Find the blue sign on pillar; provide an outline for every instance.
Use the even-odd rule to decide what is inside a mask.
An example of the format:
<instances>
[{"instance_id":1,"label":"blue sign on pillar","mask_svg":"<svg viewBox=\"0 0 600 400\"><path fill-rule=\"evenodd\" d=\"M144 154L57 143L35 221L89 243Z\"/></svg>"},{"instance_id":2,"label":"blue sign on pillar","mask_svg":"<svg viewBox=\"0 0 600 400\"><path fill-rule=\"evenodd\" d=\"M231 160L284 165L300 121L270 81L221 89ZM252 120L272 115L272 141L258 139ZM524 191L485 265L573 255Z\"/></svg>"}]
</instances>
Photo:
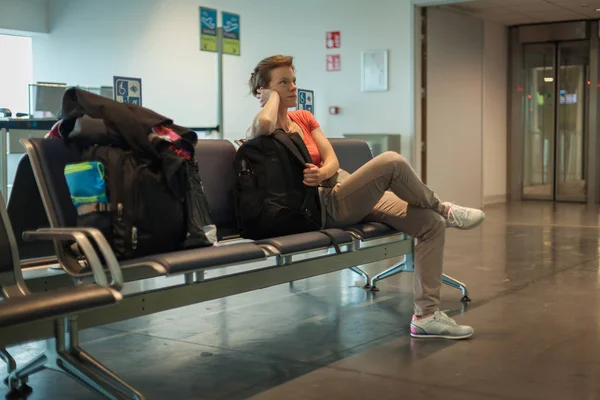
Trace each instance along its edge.
<instances>
[{"instance_id":1,"label":"blue sign on pillar","mask_svg":"<svg viewBox=\"0 0 600 400\"><path fill-rule=\"evenodd\" d=\"M222 12L223 36L223 54L240 55L240 17L239 15L226 12Z\"/></svg>"},{"instance_id":2,"label":"blue sign on pillar","mask_svg":"<svg viewBox=\"0 0 600 400\"><path fill-rule=\"evenodd\" d=\"M298 89L298 101L297 110L306 110L314 115L314 91L302 89Z\"/></svg>"},{"instance_id":3,"label":"blue sign on pillar","mask_svg":"<svg viewBox=\"0 0 600 400\"><path fill-rule=\"evenodd\" d=\"M114 99L118 102L130 104L142 105L142 82L141 78L137 78L123 77L113 76L114 94Z\"/></svg>"},{"instance_id":4,"label":"blue sign on pillar","mask_svg":"<svg viewBox=\"0 0 600 400\"><path fill-rule=\"evenodd\" d=\"M217 10L215 9L200 7L200 50L202 51L217 52Z\"/></svg>"}]
</instances>

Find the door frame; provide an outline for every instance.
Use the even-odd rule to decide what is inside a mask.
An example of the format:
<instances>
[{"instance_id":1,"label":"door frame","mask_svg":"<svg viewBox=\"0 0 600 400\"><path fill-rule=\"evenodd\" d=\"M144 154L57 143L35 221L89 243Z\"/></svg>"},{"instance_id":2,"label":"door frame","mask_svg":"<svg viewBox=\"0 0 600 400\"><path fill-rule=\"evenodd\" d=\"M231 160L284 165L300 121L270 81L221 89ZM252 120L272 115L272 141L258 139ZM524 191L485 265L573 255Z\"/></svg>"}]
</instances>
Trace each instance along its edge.
<instances>
[{"instance_id":1,"label":"door frame","mask_svg":"<svg viewBox=\"0 0 600 400\"><path fill-rule=\"evenodd\" d=\"M587 194L587 203L592 204L598 203L600 199L600 157L595 156L600 153L600 141L598 137L598 125L600 121L596 115L600 112L599 89L600 91L599 74L600 34L598 21L576 21L569 22L516 26L509 28L509 53L508 118L509 133L507 137L507 192L511 201L523 201L523 172L524 152L523 129L523 98L518 88L524 88L524 77L522 65L523 59L522 45L530 43L541 43L585 40L589 40L590 52L590 71L589 75L590 83L588 111L586 117L587 128L584 140L587 145L586 159Z\"/></svg>"}]
</instances>

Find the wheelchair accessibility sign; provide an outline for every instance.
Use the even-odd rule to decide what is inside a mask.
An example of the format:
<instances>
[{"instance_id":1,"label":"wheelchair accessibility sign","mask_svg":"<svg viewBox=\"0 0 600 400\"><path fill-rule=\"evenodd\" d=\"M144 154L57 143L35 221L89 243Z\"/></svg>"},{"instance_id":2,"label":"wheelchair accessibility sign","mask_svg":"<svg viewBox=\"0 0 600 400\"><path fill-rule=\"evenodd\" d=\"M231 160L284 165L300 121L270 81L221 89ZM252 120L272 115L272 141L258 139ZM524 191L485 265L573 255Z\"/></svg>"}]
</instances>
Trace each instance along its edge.
<instances>
[{"instance_id":1,"label":"wheelchair accessibility sign","mask_svg":"<svg viewBox=\"0 0 600 400\"><path fill-rule=\"evenodd\" d=\"M313 114L314 114L314 93L312 90L298 89L298 99L297 110L306 110Z\"/></svg>"},{"instance_id":2,"label":"wheelchair accessibility sign","mask_svg":"<svg viewBox=\"0 0 600 400\"><path fill-rule=\"evenodd\" d=\"M142 105L142 82L141 78L137 78L121 77L113 76L114 94L114 100L118 102L130 104Z\"/></svg>"}]
</instances>

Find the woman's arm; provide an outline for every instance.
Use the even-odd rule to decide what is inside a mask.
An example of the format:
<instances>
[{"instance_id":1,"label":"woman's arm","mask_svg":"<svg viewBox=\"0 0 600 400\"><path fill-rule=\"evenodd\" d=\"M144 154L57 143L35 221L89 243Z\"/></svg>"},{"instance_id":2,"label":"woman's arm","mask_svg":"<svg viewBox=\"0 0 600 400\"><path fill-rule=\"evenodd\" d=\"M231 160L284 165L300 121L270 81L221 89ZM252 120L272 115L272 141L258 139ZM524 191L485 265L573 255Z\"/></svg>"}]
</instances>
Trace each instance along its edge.
<instances>
[{"instance_id":1,"label":"woman's arm","mask_svg":"<svg viewBox=\"0 0 600 400\"><path fill-rule=\"evenodd\" d=\"M339 163L336 155L329 141L319 127L310 132L320 152L322 160L322 166L315 166L312 164L307 164L307 167L304 172L304 184L311 186L317 186L327 179L328 179L335 175L339 168Z\"/></svg>"},{"instance_id":2,"label":"woman's arm","mask_svg":"<svg viewBox=\"0 0 600 400\"><path fill-rule=\"evenodd\" d=\"M320 168L322 175L324 180L328 179L335 175L339 169L339 162L336 155L334 150L331 144L322 131L321 128L317 128L311 132L311 134L320 152L323 164Z\"/></svg>"},{"instance_id":3,"label":"woman's arm","mask_svg":"<svg viewBox=\"0 0 600 400\"><path fill-rule=\"evenodd\" d=\"M267 89L262 89L260 93L260 100L262 109L254 118L251 129L251 139L262 135L269 135L273 133L276 127L280 100L279 94L277 92Z\"/></svg>"}]
</instances>

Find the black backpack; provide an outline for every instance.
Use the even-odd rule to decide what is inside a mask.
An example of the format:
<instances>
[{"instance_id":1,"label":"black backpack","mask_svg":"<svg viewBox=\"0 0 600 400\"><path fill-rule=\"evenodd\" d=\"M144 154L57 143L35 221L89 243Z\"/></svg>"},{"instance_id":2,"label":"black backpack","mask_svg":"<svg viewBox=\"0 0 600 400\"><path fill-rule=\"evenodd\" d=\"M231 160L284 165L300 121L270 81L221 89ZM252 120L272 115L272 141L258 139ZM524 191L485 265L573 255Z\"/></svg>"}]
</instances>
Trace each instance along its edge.
<instances>
[{"instance_id":1,"label":"black backpack","mask_svg":"<svg viewBox=\"0 0 600 400\"><path fill-rule=\"evenodd\" d=\"M80 149L82 161L95 162L104 170L102 178L88 176L73 165L67 174L72 185L69 189L78 213L77 222L80 226L96 227L102 231L119 259L127 259L178 250L214 245L217 241L216 227L213 223L200 176L194 148L198 137L193 131L174 124L172 120L146 108L137 105L125 104L76 88L70 88L63 96L59 117L58 132L65 142L74 144ZM97 185L106 191L108 206L103 194L90 195ZM85 179L91 183L87 187Z\"/></svg>"},{"instance_id":2,"label":"black backpack","mask_svg":"<svg viewBox=\"0 0 600 400\"><path fill-rule=\"evenodd\" d=\"M82 161L100 161L104 167L104 177L110 208L105 212L97 212L78 216L78 224L82 226L94 226L101 230L110 244L118 259L129 259L150 254L169 252L181 249L186 238L187 228L184 198L178 198L168 186L161 169L157 170L136 157L135 153L118 147L98 145L85 149L82 153Z\"/></svg>"},{"instance_id":3,"label":"black backpack","mask_svg":"<svg viewBox=\"0 0 600 400\"><path fill-rule=\"evenodd\" d=\"M321 212L317 187L309 187L303 184L303 172L306 163L313 162L302 139L297 133L289 134L278 128L272 135L260 136L245 142L241 145L236 154L235 167L238 176L234 192L236 216L241 237L255 240L311 231L319 230L321 225Z\"/></svg>"}]
</instances>

